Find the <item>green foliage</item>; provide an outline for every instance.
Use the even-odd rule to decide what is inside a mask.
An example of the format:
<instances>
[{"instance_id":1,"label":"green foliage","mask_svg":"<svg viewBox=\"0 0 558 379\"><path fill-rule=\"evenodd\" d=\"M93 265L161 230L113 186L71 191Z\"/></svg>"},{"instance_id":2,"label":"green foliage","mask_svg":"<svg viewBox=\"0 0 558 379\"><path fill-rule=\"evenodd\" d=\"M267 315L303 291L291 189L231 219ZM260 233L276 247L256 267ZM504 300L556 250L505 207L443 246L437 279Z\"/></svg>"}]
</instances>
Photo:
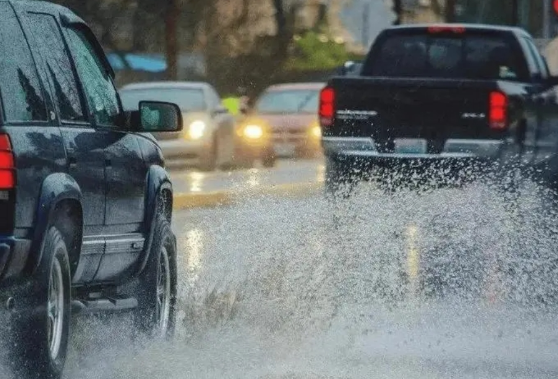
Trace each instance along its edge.
<instances>
[{"instance_id":1,"label":"green foliage","mask_svg":"<svg viewBox=\"0 0 558 379\"><path fill-rule=\"evenodd\" d=\"M285 67L288 70L313 70L332 69L338 67L348 60L354 59L354 55L347 51L345 44L340 41L336 41L330 36L324 33L310 31L301 36L296 36L294 41L293 55L286 60Z\"/></svg>"}]
</instances>

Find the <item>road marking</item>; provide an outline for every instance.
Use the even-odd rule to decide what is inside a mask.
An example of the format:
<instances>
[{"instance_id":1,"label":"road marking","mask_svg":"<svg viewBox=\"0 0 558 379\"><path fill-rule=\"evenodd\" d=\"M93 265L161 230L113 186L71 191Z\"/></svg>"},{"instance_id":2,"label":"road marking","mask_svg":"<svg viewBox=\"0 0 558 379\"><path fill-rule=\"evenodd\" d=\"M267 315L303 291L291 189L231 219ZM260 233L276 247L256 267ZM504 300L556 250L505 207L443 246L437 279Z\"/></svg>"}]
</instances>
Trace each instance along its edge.
<instances>
[{"instance_id":1,"label":"road marking","mask_svg":"<svg viewBox=\"0 0 558 379\"><path fill-rule=\"evenodd\" d=\"M202 193L174 193L173 209L177 210L181 210L193 208L208 208L229 205L236 203L243 199L265 196L279 196L287 198L296 198L307 197L321 192L323 187L323 182L310 182L306 183L293 183L271 186L264 186L251 188L244 190L227 190Z\"/></svg>"},{"instance_id":2,"label":"road marking","mask_svg":"<svg viewBox=\"0 0 558 379\"><path fill-rule=\"evenodd\" d=\"M411 295L417 297L419 290L420 261L420 252L418 246L418 229L416 225L410 225L407 230L407 250L407 265L406 269L409 280Z\"/></svg>"}]
</instances>

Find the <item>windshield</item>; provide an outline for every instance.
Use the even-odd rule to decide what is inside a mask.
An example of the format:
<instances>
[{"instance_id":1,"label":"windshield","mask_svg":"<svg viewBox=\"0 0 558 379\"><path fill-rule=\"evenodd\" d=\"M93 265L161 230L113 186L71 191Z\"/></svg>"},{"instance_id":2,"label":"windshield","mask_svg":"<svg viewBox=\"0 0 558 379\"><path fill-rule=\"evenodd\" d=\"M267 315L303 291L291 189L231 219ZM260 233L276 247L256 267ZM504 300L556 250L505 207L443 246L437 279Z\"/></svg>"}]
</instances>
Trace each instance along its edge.
<instances>
[{"instance_id":1,"label":"windshield","mask_svg":"<svg viewBox=\"0 0 558 379\"><path fill-rule=\"evenodd\" d=\"M405 77L458 78L494 80L523 80L527 74L511 43L507 40L499 36L473 35L459 36L395 35L387 39L380 48L376 59L364 69L364 74L372 76Z\"/></svg>"},{"instance_id":2,"label":"windshield","mask_svg":"<svg viewBox=\"0 0 558 379\"><path fill-rule=\"evenodd\" d=\"M316 113L318 108L319 91L315 90L277 90L264 93L258 101L255 108L258 113L268 114L281 113Z\"/></svg>"},{"instance_id":3,"label":"windshield","mask_svg":"<svg viewBox=\"0 0 558 379\"><path fill-rule=\"evenodd\" d=\"M202 89L172 88L152 88L148 89L121 90L121 97L124 109L138 109L139 102L148 100L155 101L169 102L177 104L183 112L202 111L206 110L207 107L203 91Z\"/></svg>"}]
</instances>

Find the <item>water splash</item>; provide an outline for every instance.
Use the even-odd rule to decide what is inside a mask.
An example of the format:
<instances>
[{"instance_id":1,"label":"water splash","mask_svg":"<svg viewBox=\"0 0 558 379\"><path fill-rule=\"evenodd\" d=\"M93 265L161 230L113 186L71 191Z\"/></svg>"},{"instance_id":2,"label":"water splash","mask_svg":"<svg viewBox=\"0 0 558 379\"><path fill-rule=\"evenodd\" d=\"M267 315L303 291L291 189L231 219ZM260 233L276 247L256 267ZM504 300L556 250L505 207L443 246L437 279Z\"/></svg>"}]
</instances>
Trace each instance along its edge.
<instances>
[{"instance_id":1,"label":"water splash","mask_svg":"<svg viewBox=\"0 0 558 379\"><path fill-rule=\"evenodd\" d=\"M178 214L174 223L180 246L180 329L175 343L161 344L132 342L126 320L79 320L73 330L77 332L68 364L66 378L95 379L161 378L170 379L195 378L429 378L449 377L472 378L549 378L558 376L558 339L556 293L558 276L556 272L557 216L548 209L539 187L526 183L515 206L489 186L477 184L461 189L439 189L423 192L404 190L389 194L367 186L358 189L354 196L336 209L319 197L300 200L283 200L271 197L251 198L233 207Z\"/></svg>"}]
</instances>

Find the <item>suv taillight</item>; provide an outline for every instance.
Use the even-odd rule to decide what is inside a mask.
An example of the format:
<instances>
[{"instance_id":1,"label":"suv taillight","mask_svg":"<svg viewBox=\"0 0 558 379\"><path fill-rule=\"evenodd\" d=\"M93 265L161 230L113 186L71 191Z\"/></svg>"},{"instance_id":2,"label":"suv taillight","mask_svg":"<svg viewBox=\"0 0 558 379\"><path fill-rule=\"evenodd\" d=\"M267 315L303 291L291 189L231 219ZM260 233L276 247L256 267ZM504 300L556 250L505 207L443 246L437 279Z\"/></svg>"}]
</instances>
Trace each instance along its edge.
<instances>
[{"instance_id":1,"label":"suv taillight","mask_svg":"<svg viewBox=\"0 0 558 379\"><path fill-rule=\"evenodd\" d=\"M13 189L16 184L16 179L14 159L10 140L8 135L4 134L0 134L0 190Z\"/></svg>"},{"instance_id":2,"label":"suv taillight","mask_svg":"<svg viewBox=\"0 0 558 379\"><path fill-rule=\"evenodd\" d=\"M333 88L329 87L326 87L321 90L320 95L319 111L319 115L320 125L323 127L330 127L333 123L335 111L335 92Z\"/></svg>"},{"instance_id":3,"label":"suv taillight","mask_svg":"<svg viewBox=\"0 0 558 379\"><path fill-rule=\"evenodd\" d=\"M503 130L507 128L508 120L508 97L504 93L497 91L492 91L489 96L489 124L491 129L498 130Z\"/></svg>"}]
</instances>

